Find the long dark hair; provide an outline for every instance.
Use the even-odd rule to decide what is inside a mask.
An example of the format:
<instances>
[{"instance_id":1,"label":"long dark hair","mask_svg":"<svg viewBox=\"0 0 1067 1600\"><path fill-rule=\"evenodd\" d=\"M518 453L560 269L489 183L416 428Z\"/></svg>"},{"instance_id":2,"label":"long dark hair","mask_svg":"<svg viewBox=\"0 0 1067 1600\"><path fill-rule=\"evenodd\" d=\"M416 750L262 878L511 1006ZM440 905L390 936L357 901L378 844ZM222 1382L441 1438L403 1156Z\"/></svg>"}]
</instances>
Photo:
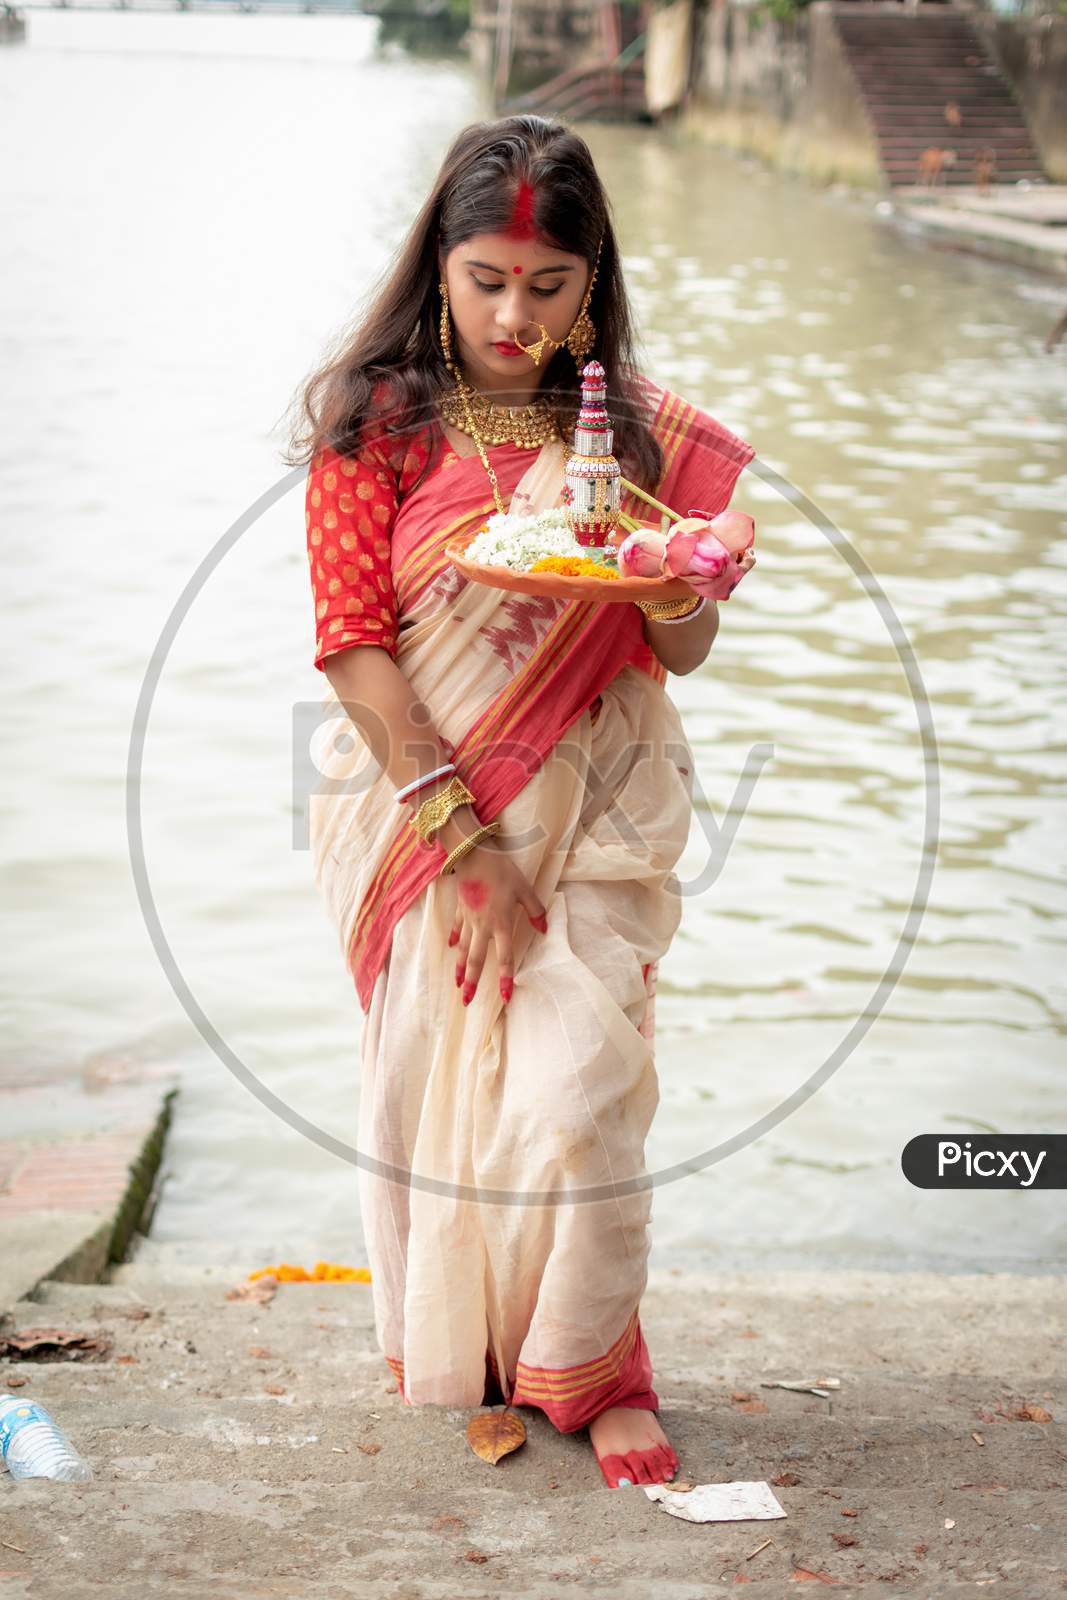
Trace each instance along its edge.
<instances>
[{"instance_id":1,"label":"long dark hair","mask_svg":"<svg viewBox=\"0 0 1067 1600\"><path fill-rule=\"evenodd\" d=\"M614 428L614 450L625 475L644 489L653 489L662 469L662 451L650 428L652 406L634 361L635 334L607 198L586 142L564 123L532 115L517 115L468 125L454 139L431 190L356 332L341 336L339 347L301 387L287 460L290 465L306 464L324 444L349 455L370 438L385 439L423 425L432 434L433 399L454 388L440 345L439 248L444 254L479 233L508 231L517 189L524 180L533 187L535 227L546 242L593 265L602 235L598 272L588 307L597 335L585 360L595 356L605 367L608 385L607 404ZM553 351L537 392L555 411L562 435L568 438L580 405L580 380L572 353L566 347Z\"/></svg>"}]
</instances>

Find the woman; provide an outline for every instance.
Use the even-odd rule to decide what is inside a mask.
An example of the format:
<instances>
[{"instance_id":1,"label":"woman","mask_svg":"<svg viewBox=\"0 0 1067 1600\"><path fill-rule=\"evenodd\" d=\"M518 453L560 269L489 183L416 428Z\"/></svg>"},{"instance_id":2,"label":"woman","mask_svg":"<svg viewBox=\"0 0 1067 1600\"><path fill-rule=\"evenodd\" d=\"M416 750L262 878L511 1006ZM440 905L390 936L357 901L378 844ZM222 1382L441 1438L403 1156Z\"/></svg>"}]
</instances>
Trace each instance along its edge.
<instances>
[{"instance_id":1,"label":"woman","mask_svg":"<svg viewBox=\"0 0 1067 1600\"><path fill-rule=\"evenodd\" d=\"M379 1342L406 1402L472 1406L500 1401L541 1408L562 1433L586 1428L608 1486L667 1481L679 1464L662 1426L638 1306L646 1282L650 1201L643 1146L659 1094L651 1050L655 971L681 919L675 864L688 838L692 761L681 720L663 688L667 671L688 672L704 661L718 625L714 602L656 608L545 599L469 584L444 556L444 543L499 510L558 506L584 362L594 355L607 370L615 452L627 478L676 509L721 512L754 449L695 407L636 372L632 327L607 200L585 143L564 125L529 115L470 126L458 135L391 271L353 340L307 383L291 460L310 462L306 511L318 665L330 685L315 758L326 782L309 804L316 877L334 918L363 1012L359 1180ZM424 843L412 823L428 798L473 795L455 806ZM643 517L643 506L627 494L622 509Z\"/></svg>"}]
</instances>

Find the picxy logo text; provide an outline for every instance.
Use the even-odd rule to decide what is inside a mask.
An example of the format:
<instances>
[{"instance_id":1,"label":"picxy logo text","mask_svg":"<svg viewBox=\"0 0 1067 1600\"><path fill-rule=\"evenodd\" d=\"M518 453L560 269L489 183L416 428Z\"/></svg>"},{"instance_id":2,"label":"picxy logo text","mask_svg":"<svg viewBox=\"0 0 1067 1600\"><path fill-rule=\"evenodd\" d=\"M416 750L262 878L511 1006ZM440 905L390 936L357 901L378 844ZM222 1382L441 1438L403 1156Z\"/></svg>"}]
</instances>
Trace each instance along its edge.
<instances>
[{"instance_id":1,"label":"picxy logo text","mask_svg":"<svg viewBox=\"0 0 1067 1600\"><path fill-rule=\"evenodd\" d=\"M905 1177L915 1186L926 1188L989 1188L1038 1189L1067 1187L1067 1135L973 1135L923 1134L911 1139L902 1151L901 1164Z\"/></svg>"}]
</instances>

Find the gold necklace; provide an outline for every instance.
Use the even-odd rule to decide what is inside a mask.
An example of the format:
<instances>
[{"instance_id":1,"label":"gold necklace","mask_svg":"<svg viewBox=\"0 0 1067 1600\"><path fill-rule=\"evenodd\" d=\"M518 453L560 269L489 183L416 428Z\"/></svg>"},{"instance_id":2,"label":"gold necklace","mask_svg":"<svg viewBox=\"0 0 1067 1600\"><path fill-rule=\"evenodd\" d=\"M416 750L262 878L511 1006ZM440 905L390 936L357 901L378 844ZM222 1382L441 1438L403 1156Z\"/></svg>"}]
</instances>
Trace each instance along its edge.
<instances>
[{"instance_id":1,"label":"gold necklace","mask_svg":"<svg viewBox=\"0 0 1067 1600\"><path fill-rule=\"evenodd\" d=\"M513 442L524 447L534 448L552 439L561 439L554 415L544 400L522 407L496 407L470 389L455 366L453 374L459 396L443 396L436 403L443 419L472 437L492 486L496 506L501 515L507 514L495 471L488 459L485 445ZM490 421L490 436L486 440L475 416L478 400L482 400L482 414L506 414L509 419L519 417L519 423L511 422L506 431L494 430ZM537 420L522 420L531 413L537 413ZM462 406L462 420L452 420Z\"/></svg>"},{"instance_id":2,"label":"gold necklace","mask_svg":"<svg viewBox=\"0 0 1067 1600\"><path fill-rule=\"evenodd\" d=\"M454 376L465 413L466 426L464 430L473 437L483 464L491 483L496 504L499 513L504 516L507 510L503 501L496 474L488 459L484 442L474 419L470 393L458 370L454 370Z\"/></svg>"},{"instance_id":3,"label":"gold necklace","mask_svg":"<svg viewBox=\"0 0 1067 1600\"><path fill-rule=\"evenodd\" d=\"M467 390L466 400L457 383L457 392L440 396L435 403L443 421L462 432L471 434L471 416L484 442L490 445L512 442L521 447L534 448L559 435L554 414L544 399L522 406L507 406L493 403L485 395Z\"/></svg>"}]
</instances>

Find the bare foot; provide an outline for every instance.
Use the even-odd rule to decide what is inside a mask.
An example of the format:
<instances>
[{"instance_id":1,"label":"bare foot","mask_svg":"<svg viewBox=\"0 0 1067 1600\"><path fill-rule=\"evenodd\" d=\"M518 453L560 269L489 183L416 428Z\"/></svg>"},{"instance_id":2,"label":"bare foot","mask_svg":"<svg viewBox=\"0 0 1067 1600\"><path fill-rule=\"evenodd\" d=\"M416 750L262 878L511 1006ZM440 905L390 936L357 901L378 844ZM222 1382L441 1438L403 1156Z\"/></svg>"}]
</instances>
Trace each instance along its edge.
<instances>
[{"instance_id":1,"label":"bare foot","mask_svg":"<svg viewBox=\"0 0 1067 1600\"><path fill-rule=\"evenodd\" d=\"M679 1460L655 1414L650 1411L624 1407L611 1407L598 1415L588 1426L589 1436L607 1482L612 1487L643 1483L660 1483L668 1481L678 1472Z\"/></svg>"}]
</instances>

